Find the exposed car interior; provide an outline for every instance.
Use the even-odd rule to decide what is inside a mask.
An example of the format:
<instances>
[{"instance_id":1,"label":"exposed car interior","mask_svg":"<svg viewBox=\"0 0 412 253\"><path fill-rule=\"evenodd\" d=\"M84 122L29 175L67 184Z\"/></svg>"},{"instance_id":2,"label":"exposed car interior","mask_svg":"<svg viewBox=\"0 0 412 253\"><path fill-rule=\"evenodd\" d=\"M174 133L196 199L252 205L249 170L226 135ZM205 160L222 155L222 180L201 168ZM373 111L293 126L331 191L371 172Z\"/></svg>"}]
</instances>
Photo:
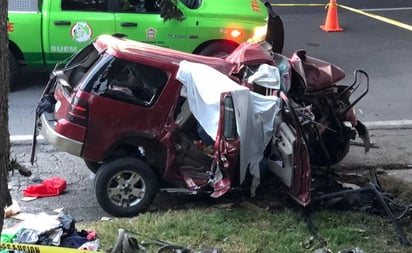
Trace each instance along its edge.
<instances>
[{"instance_id":1,"label":"exposed car interior","mask_svg":"<svg viewBox=\"0 0 412 253\"><path fill-rule=\"evenodd\" d=\"M92 81L93 85L92 91L100 95L104 96L125 102L147 107L152 105L160 94L168 79L168 75L159 69L142 64L130 62L118 59L112 59L106 66Z\"/></svg>"}]
</instances>

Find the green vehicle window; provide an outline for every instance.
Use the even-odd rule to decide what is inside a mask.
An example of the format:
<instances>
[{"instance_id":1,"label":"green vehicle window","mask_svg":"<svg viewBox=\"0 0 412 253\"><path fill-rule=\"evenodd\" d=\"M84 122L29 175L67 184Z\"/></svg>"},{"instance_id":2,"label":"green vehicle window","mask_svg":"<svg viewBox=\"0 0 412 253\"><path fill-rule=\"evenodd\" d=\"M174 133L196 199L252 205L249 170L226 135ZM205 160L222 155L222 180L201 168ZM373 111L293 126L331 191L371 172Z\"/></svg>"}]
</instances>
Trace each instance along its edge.
<instances>
[{"instance_id":1,"label":"green vehicle window","mask_svg":"<svg viewBox=\"0 0 412 253\"><path fill-rule=\"evenodd\" d=\"M62 10L71 11L87 11L98 12L107 11L107 0L86 0L82 1L70 0L62 0L62 2L61 6Z\"/></svg>"},{"instance_id":2,"label":"green vehicle window","mask_svg":"<svg viewBox=\"0 0 412 253\"><path fill-rule=\"evenodd\" d=\"M160 10L159 0L118 0L121 12L134 13L158 13Z\"/></svg>"},{"instance_id":3,"label":"green vehicle window","mask_svg":"<svg viewBox=\"0 0 412 253\"><path fill-rule=\"evenodd\" d=\"M200 7L202 0L181 0L182 3L187 7L191 9L198 9Z\"/></svg>"}]
</instances>

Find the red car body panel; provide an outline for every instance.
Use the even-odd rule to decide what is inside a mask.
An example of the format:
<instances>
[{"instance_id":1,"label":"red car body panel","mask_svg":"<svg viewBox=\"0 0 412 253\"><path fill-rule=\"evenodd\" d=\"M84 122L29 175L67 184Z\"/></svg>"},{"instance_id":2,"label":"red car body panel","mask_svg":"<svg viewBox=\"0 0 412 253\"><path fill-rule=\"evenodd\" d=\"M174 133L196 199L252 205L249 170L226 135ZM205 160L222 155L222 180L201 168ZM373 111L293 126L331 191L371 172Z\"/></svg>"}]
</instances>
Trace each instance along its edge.
<instances>
[{"instance_id":1,"label":"red car body panel","mask_svg":"<svg viewBox=\"0 0 412 253\"><path fill-rule=\"evenodd\" d=\"M163 89L153 103L148 106L139 106L104 96L95 95L91 91L84 88L79 88L88 77L81 79L70 95L58 84L54 95L56 100L61 104L54 114L57 124L54 130L61 135L74 139L83 143L80 154L85 160L99 163L108 160L119 147L139 142L155 142L158 148L157 161L158 170L164 181L180 184L185 180L179 172L179 168L176 164L176 151L175 134L177 127L175 121L175 111L178 105L182 85L176 78L176 73L179 67L179 63L184 60L207 65L235 80L239 81L236 76L244 65L275 64L269 53L258 44L246 43L237 49L225 59L195 55L110 36L104 35L96 39L93 45L98 51L106 56L155 67L165 72L168 77ZM225 138L220 131L215 144L214 152L215 162L221 163L232 187L239 187L241 183L239 179L239 148L241 144L239 138ZM305 205L310 201L310 167L308 160L300 162L299 158L306 159L306 146L297 141L295 149L304 154L300 157L296 157L296 168L294 181L291 193L297 201ZM68 113L76 98L86 104L87 120L86 127L67 120ZM197 183L204 183L204 179L193 179ZM225 108L221 107L221 117L223 117ZM222 94L222 106L225 95ZM222 124L219 129L223 128Z\"/></svg>"}]
</instances>

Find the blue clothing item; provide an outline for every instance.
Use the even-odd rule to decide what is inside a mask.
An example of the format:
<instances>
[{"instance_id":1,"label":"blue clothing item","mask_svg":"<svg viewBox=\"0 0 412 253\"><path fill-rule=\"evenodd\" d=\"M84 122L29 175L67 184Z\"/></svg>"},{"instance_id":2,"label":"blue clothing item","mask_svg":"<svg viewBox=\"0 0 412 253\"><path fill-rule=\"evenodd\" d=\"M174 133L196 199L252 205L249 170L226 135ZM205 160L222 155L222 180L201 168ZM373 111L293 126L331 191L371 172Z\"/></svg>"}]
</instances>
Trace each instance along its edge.
<instances>
[{"instance_id":1,"label":"blue clothing item","mask_svg":"<svg viewBox=\"0 0 412 253\"><path fill-rule=\"evenodd\" d=\"M23 229L19 231L16 235L16 238L12 241L15 243L34 244L36 244L39 240L39 232L37 231L36 230L23 228Z\"/></svg>"},{"instance_id":2,"label":"blue clothing item","mask_svg":"<svg viewBox=\"0 0 412 253\"><path fill-rule=\"evenodd\" d=\"M198 135L203 142L206 146L213 146L215 142L206 132L198 122L197 125L197 131Z\"/></svg>"},{"instance_id":3,"label":"blue clothing item","mask_svg":"<svg viewBox=\"0 0 412 253\"><path fill-rule=\"evenodd\" d=\"M74 248L78 248L82 245L88 241L87 238L82 236L77 233L77 231L73 231L72 233L67 236L63 238L61 238L61 241L60 246L63 247Z\"/></svg>"}]
</instances>

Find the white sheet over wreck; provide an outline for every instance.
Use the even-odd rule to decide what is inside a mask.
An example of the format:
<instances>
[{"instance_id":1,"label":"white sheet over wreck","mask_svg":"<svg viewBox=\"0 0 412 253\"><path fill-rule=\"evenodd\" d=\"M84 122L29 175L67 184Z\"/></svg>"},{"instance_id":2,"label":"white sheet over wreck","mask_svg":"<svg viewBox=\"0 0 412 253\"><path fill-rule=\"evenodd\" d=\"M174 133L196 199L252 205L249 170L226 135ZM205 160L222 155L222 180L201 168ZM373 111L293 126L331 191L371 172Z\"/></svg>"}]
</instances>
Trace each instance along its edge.
<instances>
[{"instance_id":1,"label":"white sheet over wreck","mask_svg":"<svg viewBox=\"0 0 412 253\"><path fill-rule=\"evenodd\" d=\"M279 98L275 96L264 96L251 91L247 88L239 85L228 77L213 68L203 64L182 61L177 74L177 78L184 86L182 95L187 97L190 109L195 117L211 138L215 140L218 131L220 106L220 97L222 92L230 92L233 98L238 133L240 138L240 184L244 181L248 167L251 174L258 180L260 179L259 164L263 156L265 148L271 139L274 132L275 120L280 108ZM279 89L279 82L274 82L275 86L271 89Z\"/></svg>"}]
</instances>

